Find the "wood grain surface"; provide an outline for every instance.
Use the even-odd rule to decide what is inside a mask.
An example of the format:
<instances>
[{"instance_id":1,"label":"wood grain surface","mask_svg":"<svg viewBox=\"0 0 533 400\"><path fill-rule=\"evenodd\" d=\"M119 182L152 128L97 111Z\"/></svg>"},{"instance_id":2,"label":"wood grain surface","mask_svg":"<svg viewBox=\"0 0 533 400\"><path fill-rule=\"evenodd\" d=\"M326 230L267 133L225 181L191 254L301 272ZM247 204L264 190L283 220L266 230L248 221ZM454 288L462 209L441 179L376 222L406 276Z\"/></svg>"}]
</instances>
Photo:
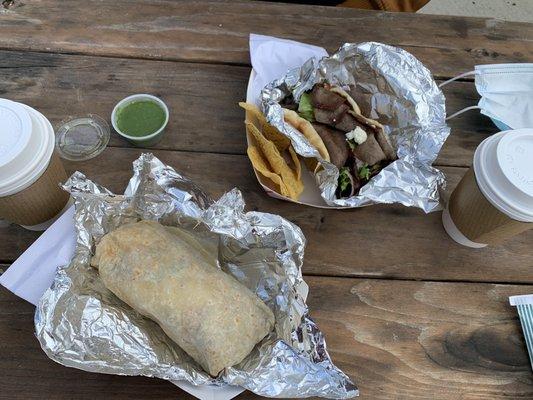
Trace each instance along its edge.
<instances>
[{"instance_id":1,"label":"wood grain surface","mask_svg":"<svg viewBox=\"0 0 533 400\"><path fill-rule=\"evenodd\" d=\"M321 210L297 205L270 198L259 187L246 156L168 151L152 151L156 156L193 180L215 199L236 186L242 191L247 204L247 209L275 213L283 216L294 222L303 229L308 242L305 259L304 271L309 274L321 275L419 279L509 282L533 282L533 259L531 255L531 241L533 237L533 230L516 237L500 246L475 250L459 246L449 238L442 227L440 211L427 215L419 210L396 205L375 206L352 210ZM64 162L68 173L80 170L90 178L117 193L122 193L132 173L130 164L142 153L141 149L108 148L97 158L84 162ZM38 234L13 225L1 230L0 251L4 262L11 262L34 241ZM449 180L449 190L453 189L467 169L446 167L442 168Z\"/></svg>"},{"instance_id":2,"label":"wood grain surface","mask_svg":"<svg viewBox=\"0 0 533 400\"><path fill-rule=\"evenodd\" d=\"M533 397L533 380L515 309L508 305L508 295L531 293L533 286L420 282L307 277L310 288L309 306L313 317L325 334L330 354L335 364L357 382L363 399L383 400L388 399L528 399ZM33 307L0 288L0 342L2 373L0 380L0 398L13 399L48 399L165 399L190 398L170 383L154 379L95 374L64 367L54 363L45 356L33 334ZM249 393L244 393L238 399L257 398Z\"/></svg>"},{"instance_id":3,"label":"wood grain surface","mask_svg":"<svg viewBox=\"0 0 533 400\"><path fill-rule=\"evenodd\" d=\"M417 56L440 81L471 69L477 64L532 61L533 24L503 22L499 20L391 13L249 1L122 0L12 1L0 2L0 96L23 102L40 110L57 126L65 117L95 112L108 120L115 102L128 95L144 91L163 98L172 112L165 137L151 152L203 187L214 199L236 186L242 190L248 209L279 214L301 226L307 238L304 271L310 287L309 307L326 336L332 360L358 383L362 399L383 400L402 399L533 399L533 379L516 311L508 305L508 296L533 293L533 229L499 246L478 250L463 248L448 238L442 227L440 212L427 215L418 210L390 204L347 211L321 210L299 206L267 197L257 182L245 153L243 114L236 103L244 99L250 70L248 39L251 32L282 37L319 45L332 52L344 42L377 41L399 46ZM192 399L170 383L148 378L94 374L60 366L46 358L33 334L34 307L0 287L0 399ZM448 177L447 197L471 163L473 151L482 140L497 131L489 120L474 111L450 121L452 132L435 163ZM97 158L81 163L64 162L68 173L78 170L117 193L122 193L131 174L131 162L142 153L112 132L109 147ZM13 225L0 229L0 274L40 235ZM447 110L452 112L477 103L479 97L470 78L446 86ZM258 398L247 392L240 399Z\"/></svg>"},{"instance_id":4,"label":"wood grain surface","mask_svg":"<svg viewBox=\"0 0 533 400\"><path fill-rule=\"evenodd\" d=\"M249 64L248 42L249 32L278 36L319 45L333 53L344 42L378 41L400 46L413 53L439 77L448 77L473 69L474 65L498 62L527 62L532 56L533 26L525 23L512 23L489 19L364 11L353 9L243 1L187 1L117 0L108 2L80 0L71 0L67 3L50 0L30 1L15 0L13 5L0 14L0 49L33 50L161 59Z\"/></svg>"},{"instance_id":5,"label":"wood grain surface","mask_svg":"<svg viewBox=\"0 0 533 400\"><path fill-rule=\"evenodd\" d=\"M123 59L27 52L12 52L0 51L1 66L0 71L0 95L31 105L45 114L55 126L68 116L96 113L109 121L113 106L121 99L133 93L150 93L162 98L170 109L170 120L164 137L154 148L177 150L238 154L245 154L244 112L236 104L244 99L251 68L247 67ZM478 111L472 111L449 121L452 132L435 164L451 166L470 166L473 151L482 140L497 130L487 117L482 116ZM455 82L446 87L447 108L452 112L478 103L479 97L473 84L469 82ZM110 146L131 146L128 142L116 134L111 134Z\"/></svg>"}]
</instances>

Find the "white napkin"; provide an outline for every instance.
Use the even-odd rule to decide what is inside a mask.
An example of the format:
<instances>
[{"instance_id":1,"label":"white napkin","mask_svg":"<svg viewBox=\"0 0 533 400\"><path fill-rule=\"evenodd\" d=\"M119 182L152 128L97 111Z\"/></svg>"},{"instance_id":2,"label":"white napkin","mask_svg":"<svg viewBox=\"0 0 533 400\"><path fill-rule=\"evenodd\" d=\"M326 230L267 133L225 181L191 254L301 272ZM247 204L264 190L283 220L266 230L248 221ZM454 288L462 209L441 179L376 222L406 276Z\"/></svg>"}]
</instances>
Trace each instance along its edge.
<instances>
[{"instance_id":1,"label":"white napkin","mask_svg":"<svg viewBox=\"0 0 533 400\"><path fill-rule=\"evenodd\" d=\"M5 273L0 276L0 284L18 296L36 305L46 289L50 287L58 267L68 264L74 253L76 241L76 234L73 220L74 206L72 206L55 222L15 261ZM324 48L293 41L255 34L250 34L250 55L253 68L253 72L248 87L248 98L257 99L263 87L275 79L282 77L290 69L300 66L311 57L321 58L328 55ZM203 400L229 400L245 390L240 387L231 386L222 388L209 385L195 386L184 381L176 383L179 387L196 397ZM307 286L304 286L302 295L307 298Z\"/></svg>"},{"instance_id":2,"label":"white napkin","mask_svg":"<svg viewBox=\"0 0 533 400\"><path fill-rule=\"evenodd\" d=\"M0 277L0 284L18 296L36 305L44 292L52 284L57 268L69 263L73 255L76 242L76 234L73 220L74 206L71 206L66 212L41 235Z\"/></svg>"},{"instance_id":3,"label":"white napkin","mask_svg":"<svg viewBox=\"0 0 533 400\"><path fill-rule=\"evenodd\" d=\"M261 90L269 83L284 76L288 70L299 67L313 56L319 60L324 57L329 55L324 48L289 40L255 34L251 34L249 42L251 63L255 74L248 88L248 98L258 101Z\"/></svg>"}]
</instances>

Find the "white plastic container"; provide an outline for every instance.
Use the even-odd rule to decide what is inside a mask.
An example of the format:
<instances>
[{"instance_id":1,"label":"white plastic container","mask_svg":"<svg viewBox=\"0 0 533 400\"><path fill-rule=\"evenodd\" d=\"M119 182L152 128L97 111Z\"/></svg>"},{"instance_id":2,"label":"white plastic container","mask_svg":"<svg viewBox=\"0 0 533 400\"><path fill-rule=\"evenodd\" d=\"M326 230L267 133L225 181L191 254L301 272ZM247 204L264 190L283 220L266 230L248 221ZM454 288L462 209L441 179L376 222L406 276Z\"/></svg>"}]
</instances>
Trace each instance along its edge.
<instances>
[{"instance_id":1,"label":"white plastic container","mask_svg":"<svg viewBox=\"0 0 533 400\"><path fill-rule=\"evenodd\" d=\"M49 121L40 113L27 105L0 98L0 216L8 220L19 224L29 229L36 230L46 229L65 207L70 196L59 187L59 182L66 180L66 174L60 160L54 152L55 141L53 128Z\"/></svg>"},{"instance_id":2,"label":"white plastic container","mask_svg":"<svg viewBox=\"0 0 533 400\"><path fill-rule=\"evenodd\" d=\"M496 244L508 238L533 227L533 129L520 129L501 132L488 138L481 143L476 150L472 169L468 172L452 194L447 208L443 213L443 224L449 235L460 244L471 247L483 247L489 244Z\"/></svg>"},{"instance_id":3,"label":"white plastic container","mask_svg":"<svg viewBox=\"0 0 533 400\"><path fill-rule=\"evenodd\" d=\"M127 97L118 102L112 111L111 118L112 125L116 132L136 146L143 147L149 147L154 145L161 139L169 120L169 110L165 103L157 97L147 94L136 94ZM132 136L125 133L120 130L117 125L117 118L119 110L127 105L137 101L152 101L161 107L165 113L165 120L161 127L156 132L143 136Z\"/></svg>"}]
</instances>

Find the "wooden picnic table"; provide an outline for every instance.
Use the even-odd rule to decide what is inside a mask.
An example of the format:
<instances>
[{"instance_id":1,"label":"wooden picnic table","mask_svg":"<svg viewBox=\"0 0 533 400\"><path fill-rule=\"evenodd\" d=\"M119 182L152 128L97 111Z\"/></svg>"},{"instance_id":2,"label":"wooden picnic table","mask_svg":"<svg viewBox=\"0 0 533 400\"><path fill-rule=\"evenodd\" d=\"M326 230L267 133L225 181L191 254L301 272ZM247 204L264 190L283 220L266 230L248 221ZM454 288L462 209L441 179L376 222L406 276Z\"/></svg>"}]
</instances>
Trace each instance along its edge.
<instances>
[{"instance_id":1,"label":"wooden picnic table","mask_svg":"<svg viewBox=\"0 0 533 400\"><path fill-rule=\"evenodd\" d=\"M508 295L533 293L533 230L521 235L500 246L477 250L461 247L448 238L441 225L440 211L427 215L421 211L393 204L346 211L315 209L268 198L258 184L245 153L244 115L237 102L244 99L250 68L247 38L251 32L288 38L319 45L332 52L344 42L379 41L404 48L420 59L433 73L438 82L472 69L477 64L533 61L533 24L512 23L489 19L387 13L338 8L249 1L186 1L140 0L88 1L12 1L0 2L0 96L35 106L56 125L67 116L94 113L108 118L116 101L133 93L151 93L164 99L172 113L164 139L150 151L201 185L214 199L234 187L241 188L249 209L276 213L300 225L308 239L304 270L310 289L310 312L325 333L330 353L335 363L358 383L362 399L502 399L533 398L533 379L516 311L508 305ZM0 399L166 399L189 398L183 391L163 380L89 373L61 366L46 358L34 336L33 307L1 287L0 292ZM450 121L452 132L435 164L448 176L447 196L471 164L474 149L483 139L497 131L488 119L474 111ZM131 174L131 163L142 152L113 133L108 148L97 158L84 162L64 162L69 173L77 170L120 194ZM0 229L0 273L7 268L39 235L14 225ZM463 79L445 88L448 111L475 104L479 100L472 79ZM246 392L240 399L258 397Z\"/></svg>"}]
</instances>

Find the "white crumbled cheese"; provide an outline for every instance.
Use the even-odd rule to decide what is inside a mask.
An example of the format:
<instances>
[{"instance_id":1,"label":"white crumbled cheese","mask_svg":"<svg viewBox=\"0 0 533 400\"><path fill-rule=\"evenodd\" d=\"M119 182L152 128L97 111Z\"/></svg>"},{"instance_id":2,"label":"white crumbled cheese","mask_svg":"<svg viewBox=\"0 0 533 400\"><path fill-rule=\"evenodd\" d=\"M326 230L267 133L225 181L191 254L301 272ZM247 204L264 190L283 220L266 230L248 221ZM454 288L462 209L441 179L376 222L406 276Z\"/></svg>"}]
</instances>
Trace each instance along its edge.
<instances>
[{"instance_id":1,"label":"white crumbled cheese","mask_svg":"<svg viewBox=\"0 0 533 400\"><path fill-rule=\"evenodd\" d=\"M347 140L352 140L359 145L363 143L367 140L367 134L362 128L358 127L355 128L355 129L345 134Z\"/></svg>"}]
</instances>

